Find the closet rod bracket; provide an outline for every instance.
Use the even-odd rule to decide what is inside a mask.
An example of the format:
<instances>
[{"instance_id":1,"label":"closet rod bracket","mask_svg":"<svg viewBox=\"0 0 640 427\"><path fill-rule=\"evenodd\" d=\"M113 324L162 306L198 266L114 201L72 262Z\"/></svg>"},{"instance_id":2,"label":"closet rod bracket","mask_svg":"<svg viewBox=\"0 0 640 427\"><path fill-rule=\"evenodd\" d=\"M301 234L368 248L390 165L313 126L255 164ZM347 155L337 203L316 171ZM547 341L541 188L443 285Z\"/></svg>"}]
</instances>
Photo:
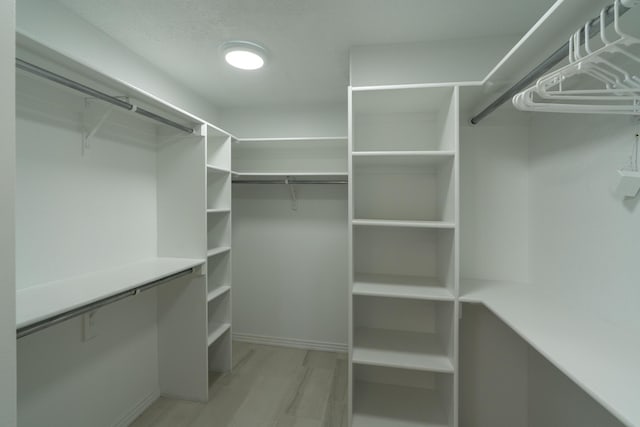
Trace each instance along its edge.
<instances>
[{"instance_id":1,"label":"closet rod bracket","mask_svg":"<svg viewBox=\"0 0 640 427\"><path fill-rule=\"evenodd\" d=\"M85 107L83 115L83 119L84 129L82 137L82 154L84 155L85 151L90 149L91 141L110 116L114 107L110 106L106 107L102 113L98 116L97 120L92 121L89 118L90 99L85 99Z\"/></svg>"},{"instance_id":2,"label":"closet rod bracket","mask_svg":"<svg viewBox=\"0 0 640 427\"><path fill-rule=\"evenodd\" d=\"M294 186L290 176L285 177L285 184L287 184L290 193L292 206L292 210L297 211L298 206L297 202L297 198Z\"/></svg>"}]
</instances>

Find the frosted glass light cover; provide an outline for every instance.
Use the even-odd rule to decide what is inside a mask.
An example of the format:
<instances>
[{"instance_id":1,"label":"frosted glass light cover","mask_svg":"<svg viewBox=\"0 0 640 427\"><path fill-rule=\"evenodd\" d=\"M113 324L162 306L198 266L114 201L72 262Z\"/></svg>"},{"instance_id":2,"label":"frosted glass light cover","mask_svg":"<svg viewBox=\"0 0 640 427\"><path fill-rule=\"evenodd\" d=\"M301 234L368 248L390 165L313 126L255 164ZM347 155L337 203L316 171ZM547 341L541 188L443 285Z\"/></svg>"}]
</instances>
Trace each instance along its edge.
<instances>
[{"instance_id":1,"label":"frosted glass light cover","mask_svg":"<svg viewBox=\"0 0 640 427\"><path fill-rule=\"evenodd\" d=\"M256 70L262 68L264 65L264 60L261 56L254 52L247 50L243 50L239 49L237 50L233 50L226 52L225 57L226 62L233 66L233 67L245 70Z\"/></svg>"}]
</instances>

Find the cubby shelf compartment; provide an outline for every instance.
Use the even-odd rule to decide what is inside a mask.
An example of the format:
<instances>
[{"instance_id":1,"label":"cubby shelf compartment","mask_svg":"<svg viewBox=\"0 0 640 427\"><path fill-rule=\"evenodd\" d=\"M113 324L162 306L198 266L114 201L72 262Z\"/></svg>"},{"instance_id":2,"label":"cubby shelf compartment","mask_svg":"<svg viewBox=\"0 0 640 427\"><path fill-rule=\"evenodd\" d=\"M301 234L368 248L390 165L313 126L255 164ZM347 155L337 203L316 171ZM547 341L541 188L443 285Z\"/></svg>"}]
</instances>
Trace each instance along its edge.
<instances>
[{"instance_id":1,"label":"cubby shelf compartment","mask_svg":"<svg viewBox=\"0 0 640 427\"><path fill-rule=\"evenodd\" d=\"M421 388L356 381L354 389L354 410L352 422L352 427L450 427L445 411L440 402L440 397L436 391Z\"/></svg>"},{"instance_id":2,"label":"cubby shelf compartment","mask_svg":"<svg viewBox=\"0 0 640 427\"><path fill-rule=\"evenodd\" d=\"M388 220L366 219L354 219L351 223L355 226L366 226L389 227L412 228L441 229L454 229L456 223L444 221L420 221L398 220Z\"/></svg>"},{"instance_id":3,"label":"cubby shelf compartment","mask_svg":"<svg viewBox=\"0 0 640 427\"><path fill-rule=\"evenodd\" d=\"M372 274L362 274L356 273L352 293L354 295L399 298L418 299L450 301L454 300L454 296L450 289L446 288L440 281L434 278L394 275Z\"/></svg>"},{"instance_id":4,"label":"cubby shelf compartment","mask_svg":"<svg viewBox=\"0 0 640 427\"><path fill-rule=\"evenodd\" d=\"M207 302L210 302L221 296L225 294L231 290L231 287L228 285L221 285L209 291L207 295Z\"/></svg>"},{"instance_id":5,"label":"cubby shelf compartment","mask_svg":"<svg viewBox=\"0 0 640 427\"><path fill-rule=\"evenodd\" d=\"M230 329L231 325L230 323L225 323L218 325L216 328L211 331L209 331L207 343L209 347L213 344L223 335Z\"/></svg>"},{"instance_id":6,"label":"cubby shelf compartment","mask_svg":"<svg viewBox=\"0 0 640 427\"><path fill-rule=\"evenodd\" d=\"M218 248L209 249L207 253L208 258L212 257L225 253L229 252L231 249L231 247L216 247Z\"/></svg>"},{"instance_id":7,"label":"cubby shelf compartment","mask_svg":"<svg viewBox=\"0 0 640 427\"><path fill-rule=\"evenodd\" d=\"M354 331L354 346L352 358L353 363L367 365L446 373L451 373L455 370L453 364L442 345L438 334L359 327Z\"/></svg>"}]
</instances>

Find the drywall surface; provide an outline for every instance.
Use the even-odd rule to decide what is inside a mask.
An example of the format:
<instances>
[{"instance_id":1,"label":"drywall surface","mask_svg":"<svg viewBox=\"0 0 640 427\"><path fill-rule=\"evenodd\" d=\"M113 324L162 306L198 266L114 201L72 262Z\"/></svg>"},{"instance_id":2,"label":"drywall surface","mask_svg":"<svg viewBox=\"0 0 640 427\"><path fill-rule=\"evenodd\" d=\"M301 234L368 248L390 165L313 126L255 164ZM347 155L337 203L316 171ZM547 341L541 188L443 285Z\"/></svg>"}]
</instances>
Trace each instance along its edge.
<instances>
[{"instance_id":1,"label":"drywall surface","mask_svg":"<svg viewBox=\"0 0 640 427\"><path fill-rule=\"evenodd\" d=\"M353 47L350 51L351 86L360 86L449 82L482 81L497 62L505 55L518 40L519 36L502 36L500 37L482 38L470 40L446 40L409 44L397 44L362 46Z\"/></svg>"},{"instance_id":2,"label":"drywall surface","mask_svg":"<svg viewBox=\"0 0 640 427\"><path fill-rule=\"evenodd\" d=\"M18 340L18 411L21 427L54 427L85 426L106 427L128 425L136 411L158 397L158 370L156 314L156 291L149 291L99 309L95 315L95 337L87 341L82 340L82 318L76 318Z\"/></svg>"},{"instance_id":3,"label":"drywall surface","mask_svg":"<svg viewBox=\"0 0 640 427\"><path fill-rule=\"evenodd\" d=\"M532 124L530 152L531 176L531 266L533 283L567 296L572 301L608 319L639 329L640 288L638 284L638 255L640 251L640 197L625 199L615 195L612 190L617 181L617 170L628 164L639 123L631 118L601 115L537 114Z\"/></svg>"},{"instance_id":4,"label":"drywall surface","mask_svg":"<svg viewBox=\"0 0 640 427\"><path fill-rule=\"evenodd\" d=\"M15 258L14 247L15 238L14 234L15 166L15 72L14 64L15 50L14 34L15 20L15 2L11 0L1 0L0 5L0 124L3 134L0 144L0 425L10 427L16 425L16 351L15 328L15 271L14 262Z\"/></svg>"},{"instance_id":5,"label":"drywall surface","mask_svg":"<svg viewBox=\"0 0 640 427\"><path fill-rule=\"evenodd\" d=\"M345 185L297 185L298 208L293 211L288 188L283 185L265 185L235 184L233 190L232 218L233 222L233 322L234 334L276 338L294 344L317 345L346 349L347 336L348 273L347 228L347 189Z\"/></svg>"},{"instance_id":6,"label":"drywall surface","mask_svg":"<svg viewBox=\"0 0 640 427\"><path fill-rule=\"evenodd\" d=\"M460 167L461 277L466 278L527 282L529 278L529 212L528 125L483 124L474 126L462 125L460 131Z\"/></svg>"},{"instance_id":7,"label":"drywall surface","mask_svg":"<svg viewBox=\"0 0 640 427\"><path fill-rule=\"evenodd\" d=\"M347 136L347 123L348 113L346 104L337 104L335 105L301 106L296 108L280 109L226 109L220 111L220 126L229 132L240 138L271 137L281 138L286 137Z\"/></svg>"},{"instance_id":8,"label":"drywall surface","mask_svg":"<svg viewBox=\"0 0 640 427\"><path fill-rule=\"evenodd\" d=\"M463 304L460 331L460 425L466 427L527 427L527 398L528 378L527 359L528 345L508 327L482 305L470 304Z\"/></svg>"},{"instance_id":9,"label":"drywall surface","mask_svg":"<svg viewBox=\"0 0 640 427\"><path fill-rule=\"evenodd\" d=\"M17 31L69 57L112 77L128 83L152 94L212 123L217 120L217 111L215 107L199 95L183 87L169 76L132 51L55 1L43 0L19 0L17 11ZM198 60L194 57L194 67Z\"/></svg>"},{"instance_id":10,"label":"drywall surface","mask_svg":"<svg viewBox=\"0 0 640 427\"><path fill-rule=\"evenodd\" d=\"M528 374L529 380L528 397L529 419L529 427L566 427L570 426L591 427L623 427L621 423L567 377L558 370L536 351L529 346L528 356L529 364Z\"/></svg>"}]
</instances>

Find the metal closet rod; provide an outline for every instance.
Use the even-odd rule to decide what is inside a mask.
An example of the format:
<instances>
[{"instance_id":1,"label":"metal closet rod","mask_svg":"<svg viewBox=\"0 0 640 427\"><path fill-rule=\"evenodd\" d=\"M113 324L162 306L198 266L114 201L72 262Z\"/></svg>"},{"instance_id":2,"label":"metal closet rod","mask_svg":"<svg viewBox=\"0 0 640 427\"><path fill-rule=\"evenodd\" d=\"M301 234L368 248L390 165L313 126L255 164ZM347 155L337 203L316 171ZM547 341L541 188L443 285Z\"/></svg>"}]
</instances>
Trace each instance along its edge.
<instances>
[{"instance_id":1,"label":"metal closet rod","mask_svg":"<svg viewBox=\"0 0 640 427\"><path fill-rule=\"evenodd\" d=\"M518 93L527 88L568 56L569 52L569 43L568 41L558 49L494 101L473 117L470 119L471 124L477 124L487 116ZM589 21L590 30L589 33L592 37L600 33L600 17L599 15ZM614 4L607 6L605 13L605 25L609 25L614 19ZM620 5L620 16L627 12L630 8ZM584 33L584 26L580 31L582 36Z\"/></svg>"},{"instance_id":2,"label":"metal closet rod","mask_svg":"<svg viewBox=\"0 0 640 427\"><path fill-rule=\"evenodd\" d=\"M154 113L140 107L87 86L45 69L20 59L16 57L16 66L17 68L62 85L80 92L84 94L101 100L116 106L138 114L190 134L194 133L193 129Z\"/></svg>"},{"instance_id":3,"label":"metal closet rod","mask_svg":"<svg viewBox=\"0 0 640 427\"><path fill-rule=\"evenodd\" d=\"M190 274L196 270L192 267L188 269L165 277L129 290L110 296L94 302L63 313L51 317L27 326L17 329L16 335L17 339L21 338L45 329L70 319L98 309L105 306L121 300L128 297L136 295L142 292L158 286L167 282Z\"/></svg>"},{"instance_id":4,"label":"metal closet rod","mask_svg":"<svg viewBox=\"0 0 640 427\"><path fill-rule=\"evenodd\" d=\"M237 184L348 184L348 180L312 180L296 181L288 180L290 181L282 180L233 180L232 183Z\"/></svg>"}]
</instances>

